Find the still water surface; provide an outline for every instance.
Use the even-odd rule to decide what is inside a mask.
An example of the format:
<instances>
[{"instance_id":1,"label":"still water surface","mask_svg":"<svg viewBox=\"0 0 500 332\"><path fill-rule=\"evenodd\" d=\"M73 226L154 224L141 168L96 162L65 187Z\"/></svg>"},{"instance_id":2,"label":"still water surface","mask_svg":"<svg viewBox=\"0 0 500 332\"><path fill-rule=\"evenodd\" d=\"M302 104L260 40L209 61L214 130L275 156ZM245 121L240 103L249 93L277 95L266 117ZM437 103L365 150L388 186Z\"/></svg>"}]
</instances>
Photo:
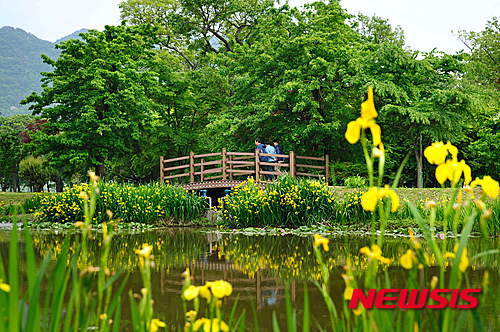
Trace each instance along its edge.
<instances>
[{"instance_id":1,"label":"still water surface","mask_svg":"<svg viewBox=\"0 0 500 332\"><path fill-rule=\"evenodd\" d=\"M115 271L124 270L130 273L128 289L138 293L143 285L137 265L138 261L134 250L144 243L152 244L155 264L152 279L156 315L168 322L183 322L183 315L180 296L183 280L181 273L189 266L195 285L200 285L208 281L223 279L233 284L233 293L225 307L229 308L235 299L239 297L239 310L245 310L248 317L258 317L260 331L270 331L273 310L284 327L285 317L284 299L286 283L290 285L291 297L298 310L299 318L303 302L304 284L308 289L313 317L321 325L327 324L328 319L324 303L313 282L318 279L320 272L313 253L311 236L279 235L250 235L221 233L199 229L178 228L132 231L117 233L113 239L110 257L110 268ZM344 288L343 269L348 258L356 268L363 269L366 265L366 258L359 254L359 248L370 244L370 236L330 236L330 251L324 256L331 273L332 296L339 305ZM486 255L472 261L467 273L468 288L480 288L485 269L489 269L491 285L499 285L499 255ZM67 236L72 241L80 241L79 233L38 231L33 233L34 246L40 258L48 253L57 254L61 249L63 241ZM387 238L383 250L384 256L398 259L409 247L408 237ZM497 241L472 238L468 247L469 258L480 252L499 247ZM389 274L396 287L404 288L407 272L393 263L388 269ZM100 234L96 233L90 244L95 266L101 249ZM8 231L0 231L0 252L5 258L8 248ZM437 268L431 268L420 276L423 284L427 284L433 274L438 274ZM490 311L492 305L484 303L480 309ZM128 304L125 300L124 313L127 317ZM453 245L450 241L448 250L452 251Z\"/></svg>"}]
</instances>

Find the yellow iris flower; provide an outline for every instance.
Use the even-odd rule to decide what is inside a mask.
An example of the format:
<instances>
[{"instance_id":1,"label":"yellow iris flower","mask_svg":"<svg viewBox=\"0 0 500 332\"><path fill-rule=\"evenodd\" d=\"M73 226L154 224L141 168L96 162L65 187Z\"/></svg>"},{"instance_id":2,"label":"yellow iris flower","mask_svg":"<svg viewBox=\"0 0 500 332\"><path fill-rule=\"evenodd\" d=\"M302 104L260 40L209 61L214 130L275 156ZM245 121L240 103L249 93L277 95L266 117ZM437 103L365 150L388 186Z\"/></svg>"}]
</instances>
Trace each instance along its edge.
<instances>
[{"instance_id":1,"label":"yellow iris flower","mask_svg":"<svg viewBox=\"0 0 500 332\"><path fill-rule=\"evenodd\" d=\"M347 286L344 291L344 292L343 296L345 300L351 300L353 293L353 288L351 286Z\"/></svg>"},{"instance_id":2,"label":"yellow iris flower","mask_svg":"<svg viewBox=\"0 0 500 332\"><path fill-rule=\"evenodd\" d=\"M379 246L375 244L372 244L371 247L372 248L364 247L360 249L360 253L367 256L368 258L373 259L379 260L381 262L385 264L390 264L392 260L388 258L382 256L382 252Z\"/></svg>"},{"instance_id":3,"label":"yellow iris flower","mask_svg":"<svg viewBox=\"0 0 500 332\"><path fill-rule=\"evenodd\" d=\"M350 144L354 144L358 142L360 137L360 133L361 129L365 129L369 128L371 132L373 141L373 145L376 146L381 143L381 128L374 120L378 115L376 111L373 99L373 91L372 87L368 87L368 99L362 103L361 108L361 116L357 119L348 123L347 129L345 135L346 139Z\"/></svg>"},{"instance_id":4,"label":"yellow iris flower","mask_svg":"<svg viewBox=\"0 0 500 332\"><path fill-rule=\"evenodd\" d=\"M141 249L136 249L135 252L138 255L147 259L149 258L152 252L152 246L145 243L146 244L143 244Z\"/></svg>"},{"instance_id":5,"label":"yellow iris flower","mask_svg":"<svg viewBox=\"0 0 500 332\"><path fill-rule=\"evenodd\" d=\"M369 128L371 132L373 141L373 145L378 146L381 142L381 129L379 125L375 121L371 120L365 120L359 117L357 120L349 122L347 128L345 135L346 139L350 144L354 144L358 142L360 137L360 133L361 129L365 129Z\"/></svg>"},{"instance_id":6,"label":"yellow iris flower","mask_svg":"<svg viewBox=\"0 0 500 332\"><path fill-rule=\"evenodd\" d=\"M219 281L211 282L207 282L206 286L207 284L211 289L212 294L217 298L223 298L223 297L231 295L232 291L232 286L229 282L222 280L217 280Z\"/></svg>"},{"instance_id":7,"label":"yellow iris flower","mask_svg":"<svg viewBox=\"0 0 500 332\"><path fill-rule=\"evenodd\" d=\"M385 152L385 149L383 143L380 143L378 147L374 147L372 152L374 157L379 158L383 157Z\"/></svg>"},{"instance_id":8,"label":"yellow iris flower","mask_svg":"<svg viewBox=\"0 0 500 332\"><path fill-rule=\"evenodd\" d=\"M368 93L367 100L362 103L361 106L361 117L364 119L370 120L376 118L378 115L375 108L373 94L373 89L374 88L370 87L368 89Z\"/></svg>"},{"instance_id":9,"label":"yellow iris flower","mask_svg":"<svg viewBox=\"0 0 500 332\"><path fill-rule=\"evenodd\" d=\"M462 252L462 256L460 258L459 266L459 270L464 273L469 265L469 260L467 254L467 248L464 248ZM447 251L444 255L444 258L449 258L454 259L458 250L458 246L457 243L454 247L454 253L448 252Z\"/></svg>"},{"instance_id":10,"label":"yellow iris flower","mask_svg":"<svg viewBox=\"0 0 500 332\"><path fill-rule=\"evenodd\" d=\"M451 154L453 159L457 159L458 149L448 141L445 145L443 142L435 142L430 146L426 147L424 151L424 155L429 163L437 165L444 163L449 152Z\"/></svg>"},{"instance_id":11,"label":"yellow iris flower","mask_svg":"<svg viewBox=\"0 0 500 332\"><path fill-rule=\"evenodd\" d=\"M149 331L152 332L156 332L162 327L166 327L166 324L162 321L156 318L151 320L150 327Z\"/></svg>"},{"instance_id":12,"label":"yellow iris flower","mask_svg":"<svg viewBox=\"0 0 500 332\"><path fill-rule=\"evenodd\" d=\"M329 244L328 246L329 241L328 239L321 236L322 235L315 234L314 237L314 241L313 246L316 247L322 246L324 251L329 251Z\"/></svg>"},{"instance_id":13,"label":"yellow iris flower","mask_svg":"<svg viewBox=\"0 0 500 332\"><path fill-rule=\"evenodd\" d=\"M196 318L197 314L198 313L194 310L189 310L191 311L186 312L185 317L186 315L186 320L191 321L192 321Z\"/></svg>"},{"instance_id":14,"label":"yellow iris flower","mask_svg":"<svg viewBox=\"0 0 500 332\"><path fill-rule=\"evenodd\" d=\"M0 290L5 291L3 292L9 293L11 289L10 285L2 282L1 278L0 281Z\"/></svg>"},{"instance_id":15,"label":"yellow iris flower","mask_svg":"<svg viewBox=\"0 0 500 332\"><path fill-rule=\"evenodd\" d=\"M399 196L397 195L395 191L391 189L387 185L382 189L375 187L371 188L361 196L361 204L364 210L369 211L374 211L377 205L379 200L382 200L387 197L391 199L391 212L395 212L399 208L400 202Z\"/></svg>"},{"instance_id":16,"label":"yellow iris flower","mask_svg":"<svg viewBox=\"0 0 500 332\"><path fill-rule=\"evenodd\" d=\"M448 180L455 185L459 181L463 173L464 179L464 183L469 184L471 180L471 168L466 164L464 160L462 160L459 162L455 159L449 160L441 164L436 167L435 174L437 180L441 185Z\"/></svg>"},{"instance_id":17,"label":"yellow iris flower","mask_svg":"<svg viewBox=\"0 0 500 332\"><path fill-rule=\"evenodd\" d=\"M416 256L414 251L409 249L408 249L405 254L404 254L401 256L399 261L401 266L406 269L410 269L413 267L413 263L416 262Z\"/></svg>"},{"instance_id":18,"label":"yellow iris flower","mask_svg":"<svg viewBox=\"0 0 500 332\"><path fill-rule=\"evenodd\" d=\"M225 332L229 331L229 328L227 324L223 321L216 318L212 319L212 320L205 318L199 318L193 325L193 329L194 331L198 331L202 328L203 328L202 332L218 332L220 331Z\"/></svg>"},{"instance_id":19,"label":"yellow iris flower","mask_svg":"<svg viewBox=\"0 0 500 332\"><path fill-rule=\"evenodd\" d=\"M431 289L435 289L437 285L438 281L438 280L437 276L433 276L430 283Z\"/></svg>"},{"instance_id":20,"label":"yellow iris flower","mask_svg":"<svg viewBox=\"0 0 500 332\"><path fill-rule=\"evenodd\" d=\"M189 287L184 290L183 294L184 298L188 301L190 301L197 297L199 293L199 288L201 287L190 285Z\"/></svg>"},{"instance_id":21,"label":"yellow iris flower","mask_svg":"<svg viewBox=\"0 0 500 332\"><path fill-rule=\"evenodd\" d=\"M481 186L485 194L489 197L494 199L498 197L500 190L499 182L493 179L492 177L488 176L484 176L483 179L476 178L471 184L471 188L473 188L479 185Z\"/></svg>"},{"instance_id":22,"label":"yellow iris flower","mask_svg":"<svg viewBox=\"0 0 500 332\"><path fill-rule=\"evenodd\" d=\"M204 298L208 301L210 301L211 297L211 294L208 286L206 285L202 286L201 286L199 290L199 295Z\"/></svg>"},{"instance_id":23,"label":"yellow iris flower","mask_svg":"<svg viewBox=\"0 0 500 332\"><path fill-rule=\"evenodd\" d=\"M464 184L468 185L472 179L470 166L466 164L464 160L458 161L457 157L458 153L458 149L448 141L445 145L443 142L435 142L424 150L424 155L429 163L437 165L435 172L436 179L440 184L444 184L448 180L453 184L457 184L463 174L464 180ZM447 160L448 154L451 154L452 158Z\"/></svg>"}]
</instances>

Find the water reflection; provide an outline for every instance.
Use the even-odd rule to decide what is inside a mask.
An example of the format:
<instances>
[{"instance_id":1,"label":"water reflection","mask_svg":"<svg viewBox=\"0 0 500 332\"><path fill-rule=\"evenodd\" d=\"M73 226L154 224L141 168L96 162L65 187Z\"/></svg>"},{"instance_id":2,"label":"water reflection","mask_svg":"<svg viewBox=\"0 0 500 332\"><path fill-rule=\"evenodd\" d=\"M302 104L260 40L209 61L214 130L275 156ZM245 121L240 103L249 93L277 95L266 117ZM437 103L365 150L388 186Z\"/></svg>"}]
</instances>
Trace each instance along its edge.
<instances>
[{"instance_id":1,"label":"water reflection","mask_svg":"<svg viewBox=\"0 0 500 332\"><path fill-rule=\"evenodd\" d=\"M284 310L283 306L285 283L290 283L291 299L301 307L305 283L309 290L312 311L319 322L328 317L321 296L312 283L320 274L312 249L312 237L284 236L277 235L273 236L230 234L183 228L166 229L136 232L123 232L115 235L110 254L110 268L114 270L127 270L130 274L128 288L137 293L142 287L135 250L145 243L152 244L155 264L152 279L155 296L155 308L160 317L171 322L181 322L183 318L180 297L182 282L181 273L189 266L195 284L199 285L211 280L223 279L233 283L234 293L229 302L239 298L239 310L245 310L249 316L255 311L264 331L270 329L272 311L277 310L279 320L284 320ZM331 272L332 293L335 301L340 301L344 286L341 274L348 258L359 274L367 265L366 257L359 254L359 248L369 244L369 237L351 236L333 236L330 242L330 251L325 254L325 260ZM80 234L73 232L39 232L32 233L36 254L41 257L49 254L58 255L66 237L73 243L80 241ZM480 287L484 271L488 268L492 285L499 285L498 255L485 255L471 261L471 266L466 275L471 287ZM401 256L409 246L408 238L389 238L384 246L384 256L394 258ZM472 238L468 247L469 257L497 246L497 241ZM388 267L393 284L403 286L406 279L406 272L394 264ZM95 266L101 250L101 235L96 232L88 245L94 256L89 258ZM0 232L0 252L4 258L8 250L8 232ZM432 267L420 276L421 284L425 286L437 269ZM451 240L447 250L452 251L453 245ZM491 304L484 304L483 308L488 308Z\"/></svg>"}]
</instances>

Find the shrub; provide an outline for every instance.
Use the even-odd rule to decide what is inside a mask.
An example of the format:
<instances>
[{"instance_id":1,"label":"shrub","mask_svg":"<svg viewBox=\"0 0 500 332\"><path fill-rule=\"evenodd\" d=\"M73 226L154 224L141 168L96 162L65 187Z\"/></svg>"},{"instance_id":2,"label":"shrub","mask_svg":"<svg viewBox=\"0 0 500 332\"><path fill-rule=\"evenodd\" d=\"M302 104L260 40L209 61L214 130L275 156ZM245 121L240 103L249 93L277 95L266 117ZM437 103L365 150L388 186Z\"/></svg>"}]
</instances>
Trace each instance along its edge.
<instances>
[{"instance_id":1,"label":"shrub","mask_svg":"<svg viewBox=\"0 0 500 332\"><path fill-rule=\"evenodd\" d=\"M276 182L270 184L264 189L258 185L251 179L234 188L233 192L224 199L220 208L222 212L222 223L228 226L235 227L264 226L287 227L297 227L329 220L335 211L335 205L333 194L324 182L292 178L288 176L280 177Z\"/></svg>"},{"instance_id":2,"label":"shrub","mask_svg":"<svg viewBox=\"0 0 500 332\"><path fill-rule=\"evenodd\" d=\"M163 220L177 220L181 221L190 220L202 217L207 208L207 204L205 199L180 187L168 185L158 185L154 184L137 186L132 186L123 184L100 182L99 187L99 193L96 198L96 211L93 217L93 222L99 223L110 219L106 214L106 210L113 211L113 218L126 222L137 222L151 224ZM54 222L61 223L81 221L83 217L83 205L85 195L80 195L89 191L89 184L75 185L61 193L43 194L38 194L34 196L30 204L37 206L35 216L37 222Z\"/></svg>"},{"instance_id":3,"label":"shrub","mask_svg":"<svg viewBox=\"0 0 500 332\"><path fill-rule=\"evenodd\" d=\"M354 176L347 177L344 181L344 185L349 188L361 188L366 187L366 179L358 175Z\"/></svg>"}]
</instances>

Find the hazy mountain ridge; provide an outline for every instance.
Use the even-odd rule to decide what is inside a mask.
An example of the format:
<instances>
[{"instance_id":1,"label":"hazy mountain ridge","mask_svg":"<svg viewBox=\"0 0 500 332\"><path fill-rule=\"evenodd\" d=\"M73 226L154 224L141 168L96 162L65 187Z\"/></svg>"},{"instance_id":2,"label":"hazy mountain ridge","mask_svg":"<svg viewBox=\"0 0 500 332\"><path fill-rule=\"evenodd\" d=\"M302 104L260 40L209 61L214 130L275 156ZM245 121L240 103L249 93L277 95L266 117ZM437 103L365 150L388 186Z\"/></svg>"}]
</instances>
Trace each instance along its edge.
<instances>
[{"instance_id":1,"label":"hazy mountain ridge","mask_svg":"<svg viewBox=\"0 0 500 332\"><path fill-rule=\"evenodd\" d=\"M55 49L55 44L59 42L74 38L78 38L78 34L88 30L82 29L60 39L54 43L39 38L32 34L27 32L22 29L5 26L0 29L0 115L9 115L23 113L27 113L27 107L19 105L19 102L33 91L40 91L40 72L51 70L49 66L43 63L40 55L45 54L52 58L56 58L59 54L59 50Z\"/></svg>"}]
</instances>

